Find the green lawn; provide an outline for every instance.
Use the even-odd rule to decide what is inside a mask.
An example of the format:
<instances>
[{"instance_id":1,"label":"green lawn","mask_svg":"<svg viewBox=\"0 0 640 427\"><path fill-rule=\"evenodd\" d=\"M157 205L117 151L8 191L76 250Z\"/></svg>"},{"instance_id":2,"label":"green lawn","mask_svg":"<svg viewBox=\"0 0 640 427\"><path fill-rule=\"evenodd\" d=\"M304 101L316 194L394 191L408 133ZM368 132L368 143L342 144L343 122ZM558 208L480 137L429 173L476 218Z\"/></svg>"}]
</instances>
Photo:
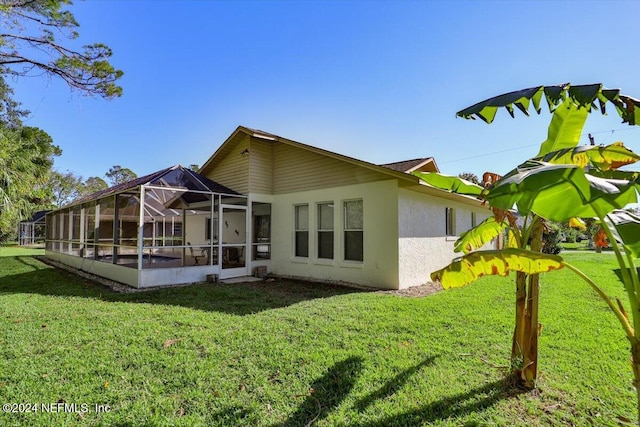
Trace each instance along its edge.
<instances>
[{"instance_id":1,"label":"green lawn","mask_svg":"<svg viewBox=\"0 0 640 427\"><path fill-rule=\"evenodd\" d=\"M88 413L0 413L0 425L233 426L237 425L284 426L351 426L618 425L636 417L628 344L613 315L590 289L567 271L551 272L542 279L540 318L545 327L540 340L541 368L538 393L522 393L505 382L502 366L507 364L513 324L514 287L510 279L486 278L465 288L445 291L420 299L307 283L283 282L225 285L209 284L121 295L88 281L50 267L33 258L43 251L0 247L0 400L4 403L54 403L88 405ZM609 253L576 252L563 254L600 281L609 294L624 297L614 271L614 257ZM110 412L95 413L95 405L109 405Z\"/></svg>"},{"instance_id":2,"label":"green lawn","mask_svg":"<svg viewBox=\"0 0 640 427\"><path fill-rule=\"evenodd\" d=\"M589 240L583 240L580 242L564 242L560 243L560 245L563 249L568 250L589 250L594 251L588 247Z\"/></svg>"}]
</instances>

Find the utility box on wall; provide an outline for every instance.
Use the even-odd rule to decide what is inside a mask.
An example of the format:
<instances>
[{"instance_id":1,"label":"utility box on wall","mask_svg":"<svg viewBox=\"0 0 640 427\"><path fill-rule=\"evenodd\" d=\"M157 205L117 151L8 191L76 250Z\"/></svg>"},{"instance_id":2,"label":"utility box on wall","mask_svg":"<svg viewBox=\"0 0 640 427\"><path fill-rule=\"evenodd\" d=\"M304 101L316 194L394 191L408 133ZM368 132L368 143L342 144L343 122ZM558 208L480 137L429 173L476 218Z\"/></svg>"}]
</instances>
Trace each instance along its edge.
<instances>
[{"instance_id":1,"label":"utility box on wall","mask_svg":"<svg viewBox=\"0 0 640 427\"><path fill-rule=\"evenodd\" d=\"M265 266L258 266L254 268L254 276L260 278L264 278L267 274L267 267Z\"/></svg>"}]
</instances>

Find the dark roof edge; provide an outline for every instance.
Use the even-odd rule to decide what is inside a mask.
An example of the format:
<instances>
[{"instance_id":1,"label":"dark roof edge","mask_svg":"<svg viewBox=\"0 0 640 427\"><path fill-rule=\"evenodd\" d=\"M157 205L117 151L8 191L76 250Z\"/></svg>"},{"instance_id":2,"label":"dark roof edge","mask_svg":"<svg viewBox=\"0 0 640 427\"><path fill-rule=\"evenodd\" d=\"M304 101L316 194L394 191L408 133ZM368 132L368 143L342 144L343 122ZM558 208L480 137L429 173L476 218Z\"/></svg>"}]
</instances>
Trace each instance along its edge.
<instances>
[{"instance_id":1,"label":"dark roof edge","mask_svg":"<svg viewBox=\"0 0 640 427\"><path fill-rule=\"evenodd\" d=\"M137 187L145 185L163 176L169 172L177 169L181 169L206 187L213 193L233 195L242 195L237 192L189 169L179 164L177 164L160 170L108 188L83 197L68 204L55 209L58 210L72 207L108 196L117 195Z\"/></svg>"}]
</instances>

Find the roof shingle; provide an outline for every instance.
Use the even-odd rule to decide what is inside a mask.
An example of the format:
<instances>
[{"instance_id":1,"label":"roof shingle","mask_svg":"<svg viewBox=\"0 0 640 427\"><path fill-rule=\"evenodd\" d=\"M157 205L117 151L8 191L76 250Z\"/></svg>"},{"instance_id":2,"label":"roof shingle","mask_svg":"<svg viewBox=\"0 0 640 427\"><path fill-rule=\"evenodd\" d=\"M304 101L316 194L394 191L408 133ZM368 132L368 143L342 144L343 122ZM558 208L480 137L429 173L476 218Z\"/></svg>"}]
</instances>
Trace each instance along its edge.
<instances>
[{"instance_id":1,"label":"roof shingle","mask_svg":"<svg viewBox=\"0 0 640 427\"><path fill-rule=\"evenodd\" d=\"M168 174L174 170L179 170L189 175L204 186L198 190L208 190L212 192L233 195L240 195L237 192L213 181L195 172L180 165L175 165L141 177L119 184L113 186L86 196L74 201L70 204L74 205L101 198L113 194L119 193L143 185L148 184L157 180Z\"/></svg>"},{"instance_id":2,"label":"roof shingle","mask_svg":"<svg viewBox=\"0 0 640 427\"><path fill-rule=\"evenodd\" d=\"M429 161L433 160L432 156L425 158L420 158L391 163L383 164L378 165L397 171L405 173L409 173L421 166Z\"/></svg>"}]
</instances>

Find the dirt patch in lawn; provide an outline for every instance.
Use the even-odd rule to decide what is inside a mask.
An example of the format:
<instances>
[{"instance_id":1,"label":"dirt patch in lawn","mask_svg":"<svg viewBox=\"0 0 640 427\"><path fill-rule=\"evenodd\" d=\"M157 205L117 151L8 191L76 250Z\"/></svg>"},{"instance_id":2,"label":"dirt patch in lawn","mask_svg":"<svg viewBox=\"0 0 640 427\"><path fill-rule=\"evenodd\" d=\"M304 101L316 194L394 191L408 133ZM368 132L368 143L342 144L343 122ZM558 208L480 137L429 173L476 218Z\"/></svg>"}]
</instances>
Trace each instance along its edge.
<instances>
[{"instance_id":1,"label":"dirt patch in lawn","mask_svg":"<svg viewBox=\"0 0 640 427\"><path fill-rule=\"evenodd\" d=\"M397 290L379 291L382 293L401 296L408 297L424 297L435 293L443 290L442 284L431 282L425 284L411 287L403 289Z\"/></svg>"}]
</instances>

